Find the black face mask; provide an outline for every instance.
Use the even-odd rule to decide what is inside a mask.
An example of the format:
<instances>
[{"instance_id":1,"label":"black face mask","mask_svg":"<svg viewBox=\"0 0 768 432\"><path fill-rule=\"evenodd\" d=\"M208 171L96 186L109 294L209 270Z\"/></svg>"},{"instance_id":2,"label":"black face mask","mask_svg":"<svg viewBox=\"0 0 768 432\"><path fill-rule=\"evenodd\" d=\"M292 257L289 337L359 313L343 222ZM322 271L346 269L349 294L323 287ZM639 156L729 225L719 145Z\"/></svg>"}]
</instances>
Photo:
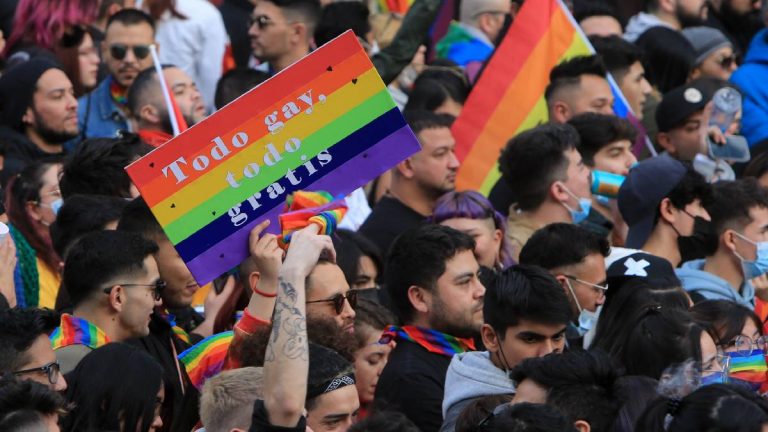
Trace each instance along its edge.
<instances>
[{"instance_id":1,"label":"black face mask","mask_svg":"<svg viewBox=\"0 0 768 432\"><path fill-rule=\"evenodd\" d=\"M694 230L692 235L684 237L680 236L677 240L682 262L703 258L714 253L717 248L717 236L712 227L712 223L701 217L695 215L694 220Z\"/></svg>"}]
</instances>

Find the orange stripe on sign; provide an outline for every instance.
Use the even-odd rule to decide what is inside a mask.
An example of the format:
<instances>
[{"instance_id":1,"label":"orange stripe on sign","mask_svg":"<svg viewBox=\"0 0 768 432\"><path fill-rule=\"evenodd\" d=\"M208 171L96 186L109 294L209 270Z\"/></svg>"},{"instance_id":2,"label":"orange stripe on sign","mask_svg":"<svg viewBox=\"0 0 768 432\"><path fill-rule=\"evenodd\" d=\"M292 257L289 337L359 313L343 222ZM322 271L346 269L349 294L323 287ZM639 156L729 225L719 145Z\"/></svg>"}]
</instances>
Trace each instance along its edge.
<instances>
[{"instance_id":1,"label":"orange stripe on sign","mask_svg":"<svg viewBox=\"0 0 768 432\"><path fill-rule=\"evenodd\" d=\"M199 154L207 156L211 164L203 171L188 170L189 177L177 185L174 175L165 176L162 172L163 165L153 160L141 160L141 167L145 170L151 169L155 175L148 180L144 188L143 196L149 206L153 206L187 186L246 149L249 145L239 148L230 145L233 136L238 132L246 132L248 136L248 145L270 136L263 122L263 115L255 115L248 121L220 137L231 151L229 155L220 161L214 160L210 155L210 150L214 144L209 139L202 153L191 154L187 152L175 155L174 160L183 154L188 164ZM328 97L350 83L350 77L360 77L372 69L371 64L365 53L362 52L334 66L335 73L322 74L304 89L312 89L312 97L315 104L320 105L317 99L320 93ZM287 121L281 116L287 127L294 122L303 122L312 121L312 116L308 117L303 114L299 114ZM284 142L274 142L278 148L282 148ZM264 132L257 136L252 135L254 131ZM273 108L280 112L280 106ZM299 108L304 108L299 102ZM130 170L135 166L131 165Z\"/></svg>"},{"instance_id":2,"label":"orange stripe on sign","mask_svg":"<svg viewBox=\"0 0 768 432\"><path fill-rule=\"evenodd\" d=\"M532 53L551 28L552 16L559 8L551 8L538 5L522 9L521 14L516 17L515 23L489 62L480 79L480 93L476 89L471 93L465 106L473 106L477 108L469 111L464 110L452 130L457 142L456 154L459 159L463 161L482 131L475 126L484 124L493 113L496 107L506 96L505 90L516 77L521 76L525 79L531 78L522 74L522 70ZM478 103L475 99L482 99L482 103Z\"/></svg>"},{"instance_id":3,"label":"orange stripe on sign","mask_svg":"<svg viewBox=\"0 0 768 432\"><path fill-rule=\"evenodd\" d=\"M463 162L457 177L457 189L479 189L491 169L496 162L500 151L519 128L541 97L549 81L549 72L566 53L576 35L575 31L563 32L562 28L571 28L567 17L559 10L554 15L548 31L528 58L520 72L519 77L513 81L480 132Z\"/></svg>"},{"instance_id":4,"label":"orange stripe on sign","mask_svg":"<svg viewBox=\"0 0 768 432\"><path fill-rule=\"evenodd\" d=\"M237 99L250 107L246 110L230 105L219 110L226 115L218 115L213 121L210 116L182 135L186 138L180 141L177 136L162 147L162 151L155 150L146 157L140 165L133 164L128 167L135 182L143 184L162 174L160 169L176 160L181 155L194 156L207 150L211 145L211 141L222 131L236 131L240 126L249 121L258 113L275 110L290 101L295 101L296 97L312 87L306 84L311 80L343 75L326 70L330 67L334 70L352 57L357 67L364 62L363 72L373 67L353 33L349 31L338 38L339 44L327 44L317 50L324 54L307 57L301 68L289 68L279 73L266 82ZM227 142L231 135L221 137Z\"/></svg>"}]
</instances>

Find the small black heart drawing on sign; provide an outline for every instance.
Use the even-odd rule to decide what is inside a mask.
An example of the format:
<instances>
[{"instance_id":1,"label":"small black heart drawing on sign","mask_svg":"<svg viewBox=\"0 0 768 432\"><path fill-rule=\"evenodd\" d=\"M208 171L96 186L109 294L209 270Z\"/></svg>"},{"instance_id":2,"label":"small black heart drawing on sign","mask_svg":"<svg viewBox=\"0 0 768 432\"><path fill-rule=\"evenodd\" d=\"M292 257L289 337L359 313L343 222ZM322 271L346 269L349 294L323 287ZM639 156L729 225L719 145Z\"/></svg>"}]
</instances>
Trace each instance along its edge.
<instances>
[{"instance_id":1,"label":"small black heart drawing on sign","mask_svg":"<svg viewBox=\"0 0 768 432\"><path fill-rule=\"evenodd\" d=\"M326 70L329 72L332 72L333 70L332 66L328 66Z\"/></svg>"},{"instance_id":2,"label":"small black heart drawing on sign","mask_svg":"<svg viewBox=\"0 0 768 432\"><path fill-rule=\"evenodd\" d=\"M175 208L176 207L175 203L172 203L170 207L173 208Z\"/></svg>"},{"instance_id":3,"label":"small black heart drawing on sign","mask_svg":"<svg viewBox=\"0 0 768 432\"><path fill-rule=\"evenodd\" d=\"M153 163L155 162L153 162L148 165L152 168L153 168L155 164Z\"/></svg>"},{"instance_id":4,"label":"small black heart drawing on sign","mask_svg":"<svg viewBox=\"0 0 768 432\"><path fill-rule=\"evenodd\" d=\"M222 254L219 255L220 258L223 258L224 256L223 252Z\"/></svg>"},{"instance_id":5,"label":"small black heart drawing on sign","mask_svg":"<svg viewBox=\"0 0 768 432\"><path fill-rule=\"evenodd\" d=\"M216 216L214 215L216 215L216 211L212 211L212 215Z\"/></svg>"},{"instance_id":6,"label":"small black heart drawing on sign","mask_svg":"<svg viewBox=\"0 0 768 432\"><path fill-rule=\"evenodd\" d=\"M353 78L352 81L353 84L356 84L358 80L357 78Z\"/></svg>"}]
</instances>

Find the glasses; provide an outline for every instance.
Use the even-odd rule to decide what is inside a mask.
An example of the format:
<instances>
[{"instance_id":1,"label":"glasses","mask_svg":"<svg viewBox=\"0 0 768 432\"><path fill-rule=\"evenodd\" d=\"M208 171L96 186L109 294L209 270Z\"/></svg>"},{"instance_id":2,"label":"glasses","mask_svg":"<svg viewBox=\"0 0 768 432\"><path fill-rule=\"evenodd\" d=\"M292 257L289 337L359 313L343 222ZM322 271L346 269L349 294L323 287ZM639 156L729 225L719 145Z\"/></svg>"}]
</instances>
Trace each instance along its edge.
<instances>
[{"instance_id":1,"label":"glasses","mask_svg":"<svg viewBox=\"0 0 768 432\"><path fill-rule=\"evenodd\" d=\"M258 26L259 30L263 30L271 25L273 25L276 23L272 19L264 15L259 15L257 16L253 16L249 17L248 22L248 28L250 28L254 25Z\"/></svg>"},{"instance_id":2,"label":"glasses","mask_svg":"<svg viewBox=\"0 0 768 432\"><path fill-rule=\"evenodd\" d=\"M150 45L139 45L129 46L125 44L118 43L110 45L110 54L114 59L119 60L123 60L126 56L130 48L133 52L134 56L139 60L145 59L150 53Z\"/></svg>"},{"instance_id":3,"label":"glasses","mask_svg":"<svg viewBox=\"0 0 768 432\"><path fill-rule=\"evenodd\" d=\"M729 56L724 57L719 61L719 65L724 69L730 69L732 66L736 61L736 55L731 55Z\"/></svg>"},{"instance_id":4,"label":"glasses","mask_svg":"<svg viewBox=\"0 0 768 432\"><path fill-rule=\"evenodd\" d=\"M727 346L734 346L737 354L741 356L747 356L751 355L753 346L765 352L768 347L768 337L764 336L760 336L754 340L747 336L743 335L737 335Z\"/></svg>"},{"instance_id":5,"label":"glasses","mask_svg":"<svg viewBox=\"0 0 768 432\"><path fill-rule=\"evenodd\" d=\"M155 283L151 284L129 284L117 283L107 288L104 288L103 292L106 294L110 294L114 286L131 287L136 287L134 286L143 287L149 287L153 288L152 291L154 300L157 301L161 300L162 293L166 287L167 284L164 280L158 279Z\"/></svg>"},{"instance_id":6,"label":"glasses","mask_svg":"<svg viewBox=\"0 0 768 432\"><path fill-rule=\"evenodd\" d=\"M328 299L311 301L306 302L307 304L316 303L332 303L336 314L340 314L343 310L344 306L344 301L349 302L350 307L354 309L357 305L357 301L358 293L356 290L349 290L346 295L341 294L337 294L332 297Z\"/></svg>"},{"instance_id":7,"label":"glasses","mask_svg":"<svg viewBox=\"0 0 768 432\"><path fill-rule=\"evenodd\" d=\"M730 368L731 358L726 355L718 348L718 354L713 357L707 364L702 365L702 373L728 372Z\"/></svg>"},{"instance_id":8,"label":"glasses","mask_svg":"<svg viewBox=\"0 0 768 432\"><path fill-rule=\"evenodd\" d=\"M23 374L41 372L46 374L49 382L51 385L55 385L58 381L60 373L60 366L58 361L54 361L45 365L41 367L28 369L13 372L14 375L19 375Z\"/></svg>"},{"instance_id":9,"label":"glasses","mask_svg":"<svg viewBox=\"0 0 768 432\"><path fill-rule=\"evenodd\" d=\"M589 286L593 288L600 293L603 294L607 291L609 287L608 284L602 285L598 285L587 282L577 278L575 276L569 275L563 275L567 278L576 282Z\"/></svg>"}]
</instances>

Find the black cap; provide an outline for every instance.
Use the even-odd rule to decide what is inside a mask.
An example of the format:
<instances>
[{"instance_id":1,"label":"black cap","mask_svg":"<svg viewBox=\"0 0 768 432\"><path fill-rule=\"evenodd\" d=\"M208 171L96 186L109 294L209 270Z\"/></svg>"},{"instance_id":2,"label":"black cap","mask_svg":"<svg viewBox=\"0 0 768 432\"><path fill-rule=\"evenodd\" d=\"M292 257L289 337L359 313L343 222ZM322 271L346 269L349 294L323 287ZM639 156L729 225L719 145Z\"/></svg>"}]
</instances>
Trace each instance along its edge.
<instances>
[{"instance_id":1,"label":"black cap","mask_svg":"<svg viewBox=\"0 0 768 432\"><path fill-rule=\"evenodd\" d=\"M46 57L34 57L26 61L18 64L5 71L0 79L0 123L13 129L20 130L22 125L22 119L27 108L31 105L37 82L46 71L54 68L61 69L57 63Z\"/></svg>"},{"instance_id":2,"label":"black cap","mask_svg":"<svg viewBox=\"0 0 768 432\"><path fill-rule=\"evenodd\" d=\"M641 278L646 279L648 283L654 286L663 287L680 286L681 282L676 275L673 267L668 260L654 255L643 252L637 252L624 257L612 263L607 270L607 278L610 285L614 285L618 282L630 278Z\"/></svg>"},{"instance_id":3,"label":"black cap","mask_svg":"<svg viewBox=\"0 0 768 432\"><path fill-rule=\"evenodd\" d=\"M308 400L321 395L349 385L355 385L355 378L352 364L335 351L320 345L309 343L309 367L308 386L306 399Z\"/></svg>"},{"instance_id":4,"label":"black cap","mask_svg":"<svg viewBox=\"0 0 768 432\"><path fill-rule=\"evenodd\" d=\"M642 161L631 169L619 190L618 199L618 207L623 218L629 227L626 243L626 247L638 249L642 247L652 232L655 216L660 203L679 183L687 173L687 168L679 161L667 155L662 155Z\"/></svg>"},{"instance_id":5,"label":"black cap","mask_svg":"<svg viewBox=\"0 0 768 432\"><path fill-rule=\"evenodd\" d=\"M698 79L686 84L678 87L670 91L664 95L662 100L657 107L655 117L659 132L667 132L678 127L683 125L688 118L695 113L704 109L707 103L712 99L714 91L713 86L706 80Z\"/></svg>"}]
</instances>

